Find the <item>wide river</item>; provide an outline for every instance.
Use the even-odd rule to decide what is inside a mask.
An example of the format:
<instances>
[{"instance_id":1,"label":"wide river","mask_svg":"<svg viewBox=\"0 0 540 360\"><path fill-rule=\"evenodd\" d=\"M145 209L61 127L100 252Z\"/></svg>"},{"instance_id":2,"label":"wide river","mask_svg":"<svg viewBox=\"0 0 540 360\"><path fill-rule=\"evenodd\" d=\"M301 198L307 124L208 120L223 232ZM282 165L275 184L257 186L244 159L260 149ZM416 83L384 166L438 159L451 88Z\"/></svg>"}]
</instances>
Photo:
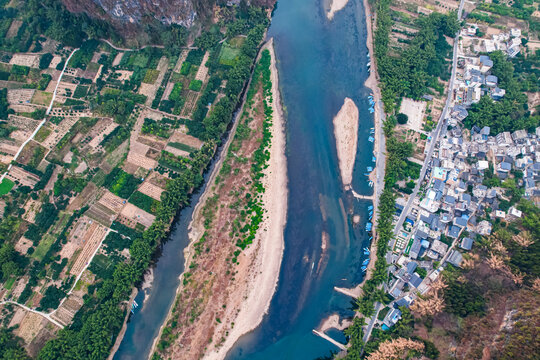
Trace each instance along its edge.
<instances>
[{"instance_id":1,"label":"wide river","mask_svg":"<svg viewBox=\"0 0 540 360\"><path fill-rule=\"evenodd\" d=\"M369 244L364 228L369 203L354 200L342 190L339 174L332 119L343 104L345 97L353 98L360 111L359 143L353 183L355 191L364 194L371 194L365 175L367 166L372 166L372 144L367 141L373 122L367 99L369 92L363 85L368 75L367 68L366 28L363 4L360 0L353 0L330 21L326 19L323 0L281 0L275 10L268 37L274 37L280 75L280 86L287 117L287 148L289 187L289 204L287 225L285 231L285 250L278 286L267 315L257 329L241 338L228 355L227 359L316 359L339 349L311 332L327 317L335 312L343 316L352 316L352 299L335 291L334 286L351 287L363 280L360 265L363 259L362 248ZM131 319L115 359L141 359L146 357L174 299L179 276L183 270L183 250L187 243L187 227L191 219L192 207L183 210L154 270L152 287L139 291L136 300L142 306ZM328 234L329 242L325 251L321 248L323 231ZM344 342L344 337L339 331L328 331L334 339ZM361 223L354 227L351 219L353 213L361 216Z\"/></svg>"}]
</instances>

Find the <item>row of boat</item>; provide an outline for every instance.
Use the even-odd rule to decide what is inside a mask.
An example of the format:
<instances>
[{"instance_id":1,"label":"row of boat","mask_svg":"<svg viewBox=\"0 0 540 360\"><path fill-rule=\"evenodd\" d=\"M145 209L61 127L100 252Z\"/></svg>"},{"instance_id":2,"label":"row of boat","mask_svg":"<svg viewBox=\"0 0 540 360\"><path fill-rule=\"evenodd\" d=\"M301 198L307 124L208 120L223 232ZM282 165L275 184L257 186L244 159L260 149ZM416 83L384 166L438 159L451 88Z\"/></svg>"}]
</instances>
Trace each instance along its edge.
<instances>
[{"instance_id":1,"label":"row of boat","mask_svg":"<svg viewBox=\"0 0 540 360\"><path fill-rule=\"evenodd\" d=\"M370 113L374 113L375 109L375 105L376 103L374 99L372 94L368 96L368 100L370 104L370 108L369 109Z\"/></svg>"},{"instance_id":2,"label":"row of boat","mask_svg":"<svg viewBox=\"0 0 540 360\"><path fill-rule=\"evenodd\" d=\"M370 261L370 251L368 247L367 247L363 249L363 251L364 255L368 257L363 261L361 268L362 272L366 272ZM369 218L369 222L366 223L366 231L371 233L372 229L372 225L371 221L373 216L374 210L374 209L373 205L369 205L367 209L368 209L369 215L368 213ZM371 245L372 239L373 241L373 236L370 236L368 240L368 241Z\"/></svg>"}]
</instances>

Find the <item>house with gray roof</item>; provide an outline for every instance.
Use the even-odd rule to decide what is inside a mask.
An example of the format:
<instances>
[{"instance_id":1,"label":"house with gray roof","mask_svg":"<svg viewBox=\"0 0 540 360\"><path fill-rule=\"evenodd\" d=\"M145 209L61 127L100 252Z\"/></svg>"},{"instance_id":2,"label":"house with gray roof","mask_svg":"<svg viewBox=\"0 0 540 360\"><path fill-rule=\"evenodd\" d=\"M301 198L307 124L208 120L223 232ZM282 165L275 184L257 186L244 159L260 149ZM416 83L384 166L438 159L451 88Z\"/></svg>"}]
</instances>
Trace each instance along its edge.
<instances>
[{"instance_id":1,"label":"house with gray roof","mask_svg":"<svg viewBox=\"0 0 540 360\"><path fill-rule=\"evenodd\" d=\"M458 251L453 249L447 259L447 262L459 268L463 260L462 254Z\"/></svg>"},{"instance_id":2,"label":"house with gray roof","mask_svg":"<svg viewBox=\"0 0 540 360\"><path fill-rule=\"evenodd\" d=\"M463 238L460 244L460 247L465 250L471 250L472 248L473 243L473 239L469 238L470 237L466 237L464 238Z\"/></svg>"}]
</instances>

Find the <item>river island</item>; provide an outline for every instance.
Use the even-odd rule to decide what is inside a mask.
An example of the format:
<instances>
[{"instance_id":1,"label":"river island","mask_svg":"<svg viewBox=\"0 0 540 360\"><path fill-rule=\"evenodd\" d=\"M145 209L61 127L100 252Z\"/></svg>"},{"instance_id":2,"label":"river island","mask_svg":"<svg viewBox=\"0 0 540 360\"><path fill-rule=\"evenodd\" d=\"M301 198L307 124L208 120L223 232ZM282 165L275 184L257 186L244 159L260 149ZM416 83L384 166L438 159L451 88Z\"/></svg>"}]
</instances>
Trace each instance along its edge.
<instances>
[{"instance_id":1,"label":"river island","mask_svg":"<svg viewBox=\"0 0 540 360\"><path fill-rule=\"evenodd\" d=\"M154 344L154 351L162 356L171 356L177 359L205 358L210 359L223 359L239 337L257 327L267 310L278 280L284 246L283 231L286 222L287 204L287 184L284 121L279 93L276 63L272 39L263 46L240 116L224 149L226 155L211 176L209 187L199 203L193 217L190 234L191 244L186 250L186 270L182 276L182 283L177 292L177 298L167 320Z\"/></svg>"}]
</instances>

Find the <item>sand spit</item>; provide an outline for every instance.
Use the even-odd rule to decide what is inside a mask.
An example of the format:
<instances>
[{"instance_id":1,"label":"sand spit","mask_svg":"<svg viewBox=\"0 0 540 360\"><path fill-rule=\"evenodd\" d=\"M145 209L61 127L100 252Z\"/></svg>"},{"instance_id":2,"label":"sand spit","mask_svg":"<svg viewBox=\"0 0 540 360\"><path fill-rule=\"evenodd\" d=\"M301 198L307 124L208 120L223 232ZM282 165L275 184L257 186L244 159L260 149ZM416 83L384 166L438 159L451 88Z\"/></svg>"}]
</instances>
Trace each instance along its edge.
<instances>
[{"instance_id":1,"label":"sand spit","mask_svg":"<svg viewBox=\"0 0 540 360\"><path fill-rule=\"evenodd\" d=\"M346 98L342 107L333 120L334 128L334 132L336 140L337 152L342 181L346 189L348 189L352 181L352 177L357 149L359 121L359 111L353 100Z\"/></svg>"},{"instance_id":2,"label":"sand spit","mask_svg":"<svg viewBox=\"0 0 540 360\"><path fill-rule=\"evenodd\" d=\"M334 17L335 13L336 13L344 8L347 4L349 0L331 0L331 3L330 8L327 13L327 16L328 20L332 20Z\"/></svg>"},{"instance_id":3,"label":"sand spit","mask_svg":"<svg viewBox=\"0 0 540 360\"><path fill-rule=\"evenodd\" d=\"M340 316L337 314L332 314L327 318L323 321L319 327L318 331L322 332L326 332L328 330L333 328L341 331L345 329L351 325L353 321L346 319L344 319L340 321Z\"/></svg>"},{"instance_id":4,"label":"sand spit","mask_svg":"<svg viewBox=\"0 0 540 360\"><path fill-rule=\"evenodd\" d=\"M249 280L248 291L239 308L229 309L237 312L234 328L230 330L229 334L225 341L220 347L204 357L206 359L223 359L239 338L258 326L267 312L278 282L279 274L284 248L284 228L286 223L288 188L285 149L284 117L282 111L278 83L278 76L273 45L273 38L265 46L271 53L271 72L273 103L272 140L270 148L270 158L263 182L266 190L263 196L264 207L267 211L266 216L257 234L257 242L260 247L258 255L251 265L256 268Z\"/></svg>"}]
</instances>

